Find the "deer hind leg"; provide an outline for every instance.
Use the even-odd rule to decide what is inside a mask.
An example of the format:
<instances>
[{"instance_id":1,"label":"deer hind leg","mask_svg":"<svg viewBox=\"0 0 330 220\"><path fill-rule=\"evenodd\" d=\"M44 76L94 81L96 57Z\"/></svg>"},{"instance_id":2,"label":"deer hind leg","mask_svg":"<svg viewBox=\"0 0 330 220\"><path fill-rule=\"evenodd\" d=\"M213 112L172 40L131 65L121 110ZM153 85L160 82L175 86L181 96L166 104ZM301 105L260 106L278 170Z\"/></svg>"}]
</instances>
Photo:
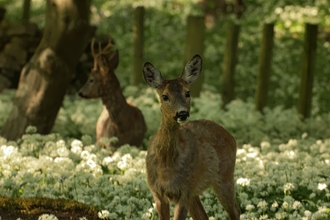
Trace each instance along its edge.
<instances>
[{"instance_id":1,"label":"deer hind leg","mask_svg":"<svg viewBox=\"0 0 330 220\"><path fill-rule=\"evenodd\" d=\"M199 196L195 196L197 197L192 198L191 202L190 200L189 208L188 208L190 216L195 220L208 220L208 217L206 213L200 200Z\"/></svg>"},{"instance_id":2,"label":"deer hind leg","mask_svg":"<svg viewBox=\"0 0 330 220\"><path fill-rule=\"evenodd\" d=\"M240 209L236 200L235 190L234 186L234 179L233 177L231 178L226 178L223 180L221 179L213 184L213 189L217 197L222 205L224 209L227 213L230 219L231 220L239 220L240 218Z\"/></svg>"},{"instance_id":3,"label":"deer hind leg","mask_svg":"<svg viewBox=\"0 0 330 220\"><path fill-rule=\"evenodd\" d=\"M187 216L188 212L188 210L185 204L179 202L175 205L174 216L174 220L185 220Z\"/></svg>"},{"instance_id":4,"label":"deer hind leg","mask_svg":"<svg viewBox=\"0 0 330 220\"><path fill-rule=\"evenodd\" d=\"M156 204L156 209L158 213L158 216L160 220L170 220L170 213L169 202L163 198L156 195L154 195L154 199Z\"/></svg>"}]
</instances>

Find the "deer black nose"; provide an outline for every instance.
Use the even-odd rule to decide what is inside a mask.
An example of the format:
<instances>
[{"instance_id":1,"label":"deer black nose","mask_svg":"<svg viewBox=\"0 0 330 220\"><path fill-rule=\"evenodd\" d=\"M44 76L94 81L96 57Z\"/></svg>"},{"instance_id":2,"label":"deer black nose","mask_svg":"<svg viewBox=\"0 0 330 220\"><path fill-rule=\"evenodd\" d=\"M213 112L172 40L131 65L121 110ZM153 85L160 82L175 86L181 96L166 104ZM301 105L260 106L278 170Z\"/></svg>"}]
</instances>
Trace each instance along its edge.
<instances>
[{"instance_id":1,"label":"deer black nose","mask_svg":"<svg viewBox=\"0 0 330 220\"><path fill-rule=\"evenodd\" d=\"M181 121L185 121L189 116L189 112L187 111L181 111L176 113L176 118Z\"/></svg>"},{"instance_id":2,"label":"deer black nose","mask_svg":"<svg viewBox=\"0 0 330 220\"><path fill-rule=\"evenodd\" d=\"M79 92L78 95L83 98L87 98L87 96L86 96L81 92Z\"/></svg>"}]
</instances>

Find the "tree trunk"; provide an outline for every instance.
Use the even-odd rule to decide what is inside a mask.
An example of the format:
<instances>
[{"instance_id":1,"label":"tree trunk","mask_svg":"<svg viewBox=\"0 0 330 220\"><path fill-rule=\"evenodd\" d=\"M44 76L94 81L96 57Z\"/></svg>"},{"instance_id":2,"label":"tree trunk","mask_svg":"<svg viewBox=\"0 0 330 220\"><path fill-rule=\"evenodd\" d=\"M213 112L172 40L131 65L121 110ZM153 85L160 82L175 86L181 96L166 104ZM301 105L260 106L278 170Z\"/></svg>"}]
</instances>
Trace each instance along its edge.
<instances>
[{"instance_id":1,"label":"tree trunk","mask_svg":"<svg viewBox=\"0 0 330 220\"><path fill-rule=\"evenodd\" d=\"M23 10L22 21L25 22L29 22L30 16L30 12L31 0L23 0Z\"/></svg>"},{"instance_id":2,"label":"tree trunk","mask_svg":"<svg viewBox=\"0 0 330 220\"><path fill-rule=\"evenodd\" d=\"M255 102L255 110L262 112L263 108L267 105L268 87L271 69L272 51L273 47L274 29L274 24L264 24L263 27L263 31L262 42L259 57L259 67L257 83Z\"/></svg>"},{"instance_id":3,"label":"tree trunk","mask_svg":"<svg viewBox=\"0 0 330 220\"><path fill-rule=\"evenodd\" d=\"M136 8L134 13L135 13L133 30L134 40L134 64L133 81L133 85L137 85L144 82L142 75L143 57L144 33L143 35L144 27L144 6L140 6Z\"/></svg>"},{"instance_id":4,"label":"tree trunk","mask_svg":"<svg viewBox=\"0 0 330 220\"><path fill-rule=\"evenodd\" d=\"M94 35L95 29L89 26L90 4L91 0L47 0L46 21L42 39L32 58L22 69L19 84L14 99L12 108L8 118L0 134L9 140L15 140L21 137L24 133L26 128L30 125L37 127L38 133L45 134L50 132L55 120L71 78L75 75L75 67L87 44L90 38Z\"/></svg>"},{"instance_id":5,"label":"tree trunk","mask_svg":"<svg viewBox=\"0 0 330 220\"><path fill-rule=\"evenodd\" d=\"M183 62L184 66L195 54L198 54L203 57L204 47L205 30L204 17L202 16L188 16L187 21L187 30L186 34L184 58ZM194 97L199 97L204 79L204 75L202 73L197 80L190 86L191 94Z\"/></svg>"},{"instance_id":6,"label":"tree trunk","mask_svg":"<svg viewBox=\"0 0 330 220\"><path fill-rule=\"evenodd\" d=\"M302 60L303 68L302 66L301 80L299 96L298 111L303 117L303 118L307 118L311 116L312 100L313 78L315 65L316 55L317 40L318 26L313 24L306 24L304 46L303 56Z\"/></svg>"},{"instance_id":7,"label":"tree trunk","mask_svg":"<svg viewBox=\"0 0 330 220\"><path fill-rule=\"evenodd\" d=\"M223 102L221 108L224 109L227 104L234 99L235 76L235 68L237 60L237 52L240 26L234 23L233 21L229 20L228 22L226 42L225 53L223 63L223 71L221 79L222 83L222 100Z\"/></svg>"}]
</instances>

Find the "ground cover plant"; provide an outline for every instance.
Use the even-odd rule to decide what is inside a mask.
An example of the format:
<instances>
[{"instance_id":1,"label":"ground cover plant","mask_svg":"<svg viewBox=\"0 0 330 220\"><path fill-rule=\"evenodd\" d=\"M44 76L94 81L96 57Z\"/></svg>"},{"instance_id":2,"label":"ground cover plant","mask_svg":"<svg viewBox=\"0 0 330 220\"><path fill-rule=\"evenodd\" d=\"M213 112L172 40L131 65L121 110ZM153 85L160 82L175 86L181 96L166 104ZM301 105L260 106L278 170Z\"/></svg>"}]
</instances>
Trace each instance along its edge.
<instances>
[{"instance_id":1,"label":"ground cover plant","mask_svg":"<svg viewBox=\"0 0 330 220\"><path fill-rule=\"evenodd\" d=\"M14 142L0 138L0 188L1 196L20 198L33 197L66 198L97 207L100 217L106 219L158 219L152 197L146 184L145 169L146 144L141 150L126 144L110 156L110 150L95 145L94 127L98 112L102 109L101 103L97 101L86 101L76 97L67 96L51 135L38 135L33 127L29 127L21 140ZM253 110L252 104L236 100L229 105L229 111L218 111L219 95L206 90L200 98L193 99L192 118L207 118L216 121L233 133L238 143L237 162L235 174L237 198L242 210L242 219L329 219L330 203L330 138L328 126L330 115L326 114L301 122L294 109L268 109L263 116ZM145 145L151 135L157 129L160 118L159 104L153 91L145 87L138 89L134 87L128 88L125 93L129 99L141 109L146 118L149 129L145 139ZM227 217L211 190L202 195L202 202L211 219L226 219ZM1 94L0 115L5 115L12 96L12 91ZM64 127L66 132L60 133ZM104 140L104 142L116 140Z\"/></svg>"}]
</instances>

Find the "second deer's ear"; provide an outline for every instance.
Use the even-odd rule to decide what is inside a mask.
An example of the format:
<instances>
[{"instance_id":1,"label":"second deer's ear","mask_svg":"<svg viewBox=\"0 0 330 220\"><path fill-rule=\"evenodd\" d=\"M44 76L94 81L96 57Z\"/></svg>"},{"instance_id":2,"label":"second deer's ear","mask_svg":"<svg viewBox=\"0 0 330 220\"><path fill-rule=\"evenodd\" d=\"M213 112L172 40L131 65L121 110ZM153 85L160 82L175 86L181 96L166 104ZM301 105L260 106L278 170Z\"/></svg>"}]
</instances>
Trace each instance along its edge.
<instances>
[{"instance_id":1,"label":"second deer's ear","mask_svg":"<svg viewBox=\"0 0 330 220\"><path fill-rule=\"evenodd\" d=\"M109 61L107 57L108 56L106 56L102 54L98 57L98 65L102 74L103 72L104 74L108 73L109 67Z\"/></svg>"},{"instance_id":2,"label":"second deer's ear","mask_svg":"<svg viewBox=\"0 0 330 220\"><path fill-rule=\"evenodd\" d=\"M111 68L114 70L118 67L119 61L119 53L117 49L113 50L115 51L112 51L109 57L109 61L110 67Z\"/></svg>"},{"instance_id":3,"label":"second deer's ear","mask_svg":"<svg viewBox=\"0 0 330 220\"><path fill-rule=\"evenodd\" d=\"M148 62L146 62L143 67L143 74L144 78L147 83L148 84L152 87L158 89L156 88L160 88L163 85L164 79L161 74L161 72L150 63Z\"/></svg>"},{"instance_id":4,"label":"second deer's ear","mask_svg":"<svg viewBox=\"0 0 330 220\"><path fill-rule=\"evenodd\" d=\"M181 77L187 84L191 84L192 83L197 79L201 72L202 68L202 58L199 56L201 55L196 54L186 65L181 76Z\"/></svg>"}]
</instances>

